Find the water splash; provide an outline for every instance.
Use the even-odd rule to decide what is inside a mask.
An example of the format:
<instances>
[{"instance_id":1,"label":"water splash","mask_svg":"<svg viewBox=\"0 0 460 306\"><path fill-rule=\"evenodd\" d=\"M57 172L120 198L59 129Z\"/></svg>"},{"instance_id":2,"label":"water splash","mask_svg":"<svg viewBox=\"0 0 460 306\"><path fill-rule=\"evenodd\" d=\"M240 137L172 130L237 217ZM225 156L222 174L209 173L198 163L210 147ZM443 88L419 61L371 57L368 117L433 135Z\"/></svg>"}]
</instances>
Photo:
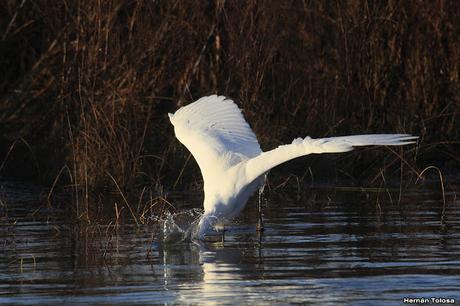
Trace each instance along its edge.
<instances>
[{"instance_id":1,"label":"water splash","mask_svg":"<svg viewBox=\"0 0 460 306\"><path fill-rule=\"evenodd\" d=\"M194 208L175 213L168 212L161 217L156 219L160 227L160 240L164 243L172 244L195 241L198 239L199 227L200 220L203 214L201 209ZM209 218L209 228L205 236L200 238L206 241L218 241L222 240L222 235L223 233L225 220L217 218Z\"/></svg>"},{"instance_id":2,"label":"water splash","mask_svg":"<svg viewBox=\"0 0 460 306\"><path fill-rule=\"evenodd\" d=\"M194 209L187 210L175 213L167 213L159 220L160 222L162 238L162 241L166 243L177 243L186 241L190 241L197 235L199 221L202 215L202 210L194 208Z\"/></svg>"}]
</instances>

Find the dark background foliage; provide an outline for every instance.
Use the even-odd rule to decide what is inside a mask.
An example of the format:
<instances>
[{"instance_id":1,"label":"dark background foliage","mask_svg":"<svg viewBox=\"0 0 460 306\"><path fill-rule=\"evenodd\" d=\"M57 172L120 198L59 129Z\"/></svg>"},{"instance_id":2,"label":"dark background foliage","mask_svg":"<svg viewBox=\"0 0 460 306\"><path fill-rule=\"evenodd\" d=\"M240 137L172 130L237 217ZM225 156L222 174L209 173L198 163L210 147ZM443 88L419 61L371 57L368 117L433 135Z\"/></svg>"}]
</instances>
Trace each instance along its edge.
<instances>
[{"instance_id":1,"label":"dark background foliage","mask_svg":"<svg viewBox=\"0 0 460 306\"><path fill-rule=\"evenodd\" d=\"M218 93L236 99L266 150L300 136L323 136L382 132L412 133L421 137L420 145L403 150L363 150L331 162L349 176L374 176L393 164L417 171L427 165L438 165L443 171L459 165L459 125L460 1L163 1L133 1L123 0L101 1L1 0L0 5L0 154L1 176L40 180L48 185L54 181L74 184L89 189L112 186L114 181L125 188L148 184L174 186L185 184L200 186L201 180L196 165L175 138L166 114L204 95ZM290 171L298 175L305 174L305 161L290 164ZM312 156L307 163L317 165L318 158Z\"/></svg>"}]
</instances>

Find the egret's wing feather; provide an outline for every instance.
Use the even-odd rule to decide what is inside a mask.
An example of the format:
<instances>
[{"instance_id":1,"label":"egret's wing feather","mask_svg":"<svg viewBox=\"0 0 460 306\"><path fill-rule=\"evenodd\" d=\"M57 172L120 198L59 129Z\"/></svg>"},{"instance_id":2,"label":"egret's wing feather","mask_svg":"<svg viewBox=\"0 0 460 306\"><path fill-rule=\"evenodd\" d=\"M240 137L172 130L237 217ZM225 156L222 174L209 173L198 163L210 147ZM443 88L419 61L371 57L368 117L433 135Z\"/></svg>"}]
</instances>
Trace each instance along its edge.
<instances>
[{"instance_id":1,"label":"egret's wing feather","mask_svg":"<svg viewBox=\"0 0 460 306\"><path fill-rule=\"evenodd\" d=\"M399 146L414 143L418 137L405 134L370 134L368 135L360 135L333 137L317 139L313 139L309 137L296 139L290 144L280 146L277 148L263 153L251 159L246 162L246 175L249 182L255 179L277 165L298 157L310 154L331 153L336 153L349 151L358 146L380 145L393 146Z\"/></svg>"},{"instance_id":2,"label":"egret's wing feather","mask_svg":"<svg viewBox=\"0 0 460 306\"><path fill-rule=\"evenodd\" d=\"M210 171L204 169L220 166L221 163L216 163L217 159L225 159L228 167L240 160L255 157L261 153L260 146L254 133L244 118L239 108L233 101L222 96L212 95L214 96L203 97L195 102L181 108L172 115L170 113L170 119L175 128L176 137L188 148L198 163L204 176Z\"/></svg>"}]
</instances>

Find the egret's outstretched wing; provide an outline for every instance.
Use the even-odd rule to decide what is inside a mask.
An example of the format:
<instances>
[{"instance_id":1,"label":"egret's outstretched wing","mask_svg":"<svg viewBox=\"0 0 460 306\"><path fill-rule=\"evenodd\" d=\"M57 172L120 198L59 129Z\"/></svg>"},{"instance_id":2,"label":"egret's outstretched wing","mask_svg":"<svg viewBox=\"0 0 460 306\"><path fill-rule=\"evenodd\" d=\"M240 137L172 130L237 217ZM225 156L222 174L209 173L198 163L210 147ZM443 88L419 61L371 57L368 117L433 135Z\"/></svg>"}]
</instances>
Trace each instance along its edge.
<instances>
[{"instance_id":1,"label":"egret's outstretched wing","mask_svg":"<svg viewBox=\"0 0 460 306\"><path fill-rule=\"evenodd\" d=\"M263 153L251 159L246 162L246 176L249 183L272 168L294 158L310 154L331 153L336 153L349 151L358 146L380 145L393 146L399 146L414 143L418 137L405 134L370 134L368 135L359 135L313 139L309 137L296 139L290 144L280 146L277 148Z\"/></svg>"},{"instance_id":2,"label":"egret's outstretched wing","mask_svg":"<svg viewBox=\"0 0 460 306\"><path fill-rule=\"evenodd\" d=\"M199 164L201 171L206 182L206 174L214 171L219 167L229 167L242 160L254 157L261 153L260 146L253 131L245 120L239 108L233 101L222 96L212 95L200 99L195 102L181 108L173 114L169 114L171 123L174 125L176 137L187 147Z\"/></svg>"}]
</instances>

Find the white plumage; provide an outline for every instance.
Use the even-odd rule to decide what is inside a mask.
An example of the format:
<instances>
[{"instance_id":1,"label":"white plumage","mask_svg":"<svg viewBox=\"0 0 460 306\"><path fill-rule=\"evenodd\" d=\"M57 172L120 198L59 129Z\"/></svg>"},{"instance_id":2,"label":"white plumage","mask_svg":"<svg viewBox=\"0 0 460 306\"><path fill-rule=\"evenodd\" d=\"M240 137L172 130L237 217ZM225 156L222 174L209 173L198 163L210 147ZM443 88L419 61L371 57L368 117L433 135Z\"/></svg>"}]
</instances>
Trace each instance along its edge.
<instances>
[{"instance_id":1,"label":"white plumage","mask_svg":"<svg viewBox=\"0 0 460 306\"><path fill-rule=\"evenodd\" d=\"M265 183L266 173L272 168L280 164L300 156L311 154L344 152L349 151L358 146L376 145L397 146L413 143L418 137L405 134L376 134L348 136L313 139L309 137L296 139L290 144L280 146L270 151L262 152L260 146L254 133L242 115L241 111L233 101L223 96L212 95L200 99L179 109L173 114L169 114L170 120L174 127L175 134L179 141L185 145L197 161L204 179L204 213L200 220L198 234L201 239L210 228L215 219L229 219L237 216L244 207L249 197Z\"/></svg>"}]
</instances>

